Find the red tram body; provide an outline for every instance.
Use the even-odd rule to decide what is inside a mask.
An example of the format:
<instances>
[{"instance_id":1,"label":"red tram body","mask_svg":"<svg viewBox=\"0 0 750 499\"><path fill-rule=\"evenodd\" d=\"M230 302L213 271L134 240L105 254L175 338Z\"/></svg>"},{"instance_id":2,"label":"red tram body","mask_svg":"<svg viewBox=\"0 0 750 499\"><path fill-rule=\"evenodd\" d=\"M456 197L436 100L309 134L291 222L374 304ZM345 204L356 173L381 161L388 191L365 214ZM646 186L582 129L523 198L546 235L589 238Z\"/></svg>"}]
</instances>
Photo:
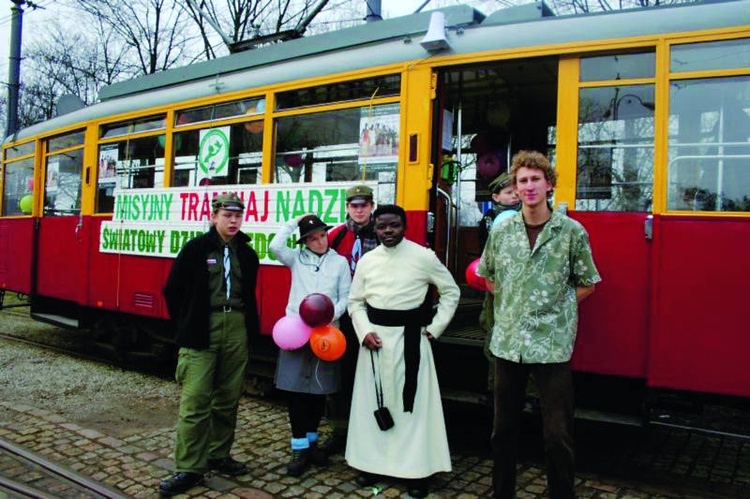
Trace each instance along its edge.
<instances>
[{"instance_id":1,"label":"red tram body","mask_svg":"<svg viewBox=\"0 0 750 499\"><path fill-rule=\"evenodd\" d=\"M172 262L166 247L176 251L198 227L173 214L151 234L148 219L131 226L111 208L125 192L201 192L197 149L185 152L210 127L224 126L238 152L229 158L229 175L211 188L251 193L275 185L303 191L304 203L311 203L308 189L326 185L339 191L358 181L373 182L379 202L396 202L408 209L408 237L434 249L462 285L465 266L481 254L475 225L487 205L487 180L476 169L480 151L473 140L489 131L506 137L496 146L504 161L519 148L535 148L550 154L560 175L553 205L586 226L603 282L582 306L573 366L578 372L635 380L645 386L744 397L750 396L746 287L750 279L750 68L750 1L741 0L585 16L554 17L543 3L511 8L486 17L467 7L446 8L448 48L436 53L411 40L427 31L429 12L318 36L257 50L262 63L240 54L112 86L104 91L100 103L23 130L3 143L2 212L0 219L0 289L30 295L34 317L73 326L87 326L98 321L146 326L148 338L168 341L167 312L161 292ZM487 371L476 321L482 296L463 284L461 306L451 328L435 346L447 390L480 391ZM263 264L257 290L262 332L268 341L274 323L284 312L291 277L285 267L275 265L265 243L273 230L253 240ZM334 126L339 117L364 130L372 123L373 109L396 125L396 137L385 159L365 154L362 139L335 140L312 131ZM103 251L102 235L107 227L124 227L117 242L132 237L132 251ZM695 65L684 73L675 64L684 52L690 60L739 53L733 60ZM306 126L312 139L302 147L284 134L294 120ZM104 181L101 165L107 154L115 158L117 181ZM227 103L252 103L219 119L213 115ZM149 257L147 248L156 233L163 254ZM292 152L307 159L300 167L283 164ZM341 221L344 199L337 199L331 220ZM681 92L688 87L702 98L686 103ZM270 223L250 220L243 229L262 230ZM284 219L277 204L269 219L279 225ZM218 74L226 80L226 90L212 87ZM211 119L190 118L211 107ZM330 98L345 83L350 94ZM305 102L305 88L317 96Z\"/></svg>"}]
</instances>

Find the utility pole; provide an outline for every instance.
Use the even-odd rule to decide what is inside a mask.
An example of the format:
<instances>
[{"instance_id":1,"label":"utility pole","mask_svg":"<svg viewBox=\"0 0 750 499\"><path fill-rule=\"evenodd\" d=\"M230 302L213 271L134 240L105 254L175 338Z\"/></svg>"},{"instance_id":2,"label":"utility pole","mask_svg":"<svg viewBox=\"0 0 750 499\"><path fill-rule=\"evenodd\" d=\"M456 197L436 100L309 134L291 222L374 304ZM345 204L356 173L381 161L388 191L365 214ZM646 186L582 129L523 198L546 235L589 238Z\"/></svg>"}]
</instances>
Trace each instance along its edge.
<instances>
[{"instance_id":1,"label":"utility pole","mask_svg":"<svg viewBox=\"0 0 750 499\"><path fill-rule=\"evenodd\" d=\"M7 137L15 133L18 129L18 111L20 88L21 39L22 35L22 21L23 11L22 6L26 0L11 0L15 5L11 8L12 14L9 65L8 104L6 135Z\"/></svg>"}]
</instances>

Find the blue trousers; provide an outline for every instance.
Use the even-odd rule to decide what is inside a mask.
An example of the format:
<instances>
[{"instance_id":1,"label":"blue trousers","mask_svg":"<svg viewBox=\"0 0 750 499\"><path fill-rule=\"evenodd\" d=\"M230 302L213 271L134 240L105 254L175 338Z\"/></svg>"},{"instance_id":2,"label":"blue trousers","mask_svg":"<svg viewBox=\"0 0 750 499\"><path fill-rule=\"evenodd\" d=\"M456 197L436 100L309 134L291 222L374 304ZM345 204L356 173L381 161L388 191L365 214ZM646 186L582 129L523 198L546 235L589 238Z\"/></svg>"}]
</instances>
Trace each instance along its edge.
<instances>
[{"instance_id":1,"label":"blue trousers","mask_svg":"<svg viewBox=\"0 0 750 499\"><path fill-rule=\"evenodd\" d=\"M239 401L242 393L248 355L244 313L236 311L211 313L210 322L210 347L204 350L180 348L176 373L176 379L182 386L175 452L175 472L187 472L202 473L206 471L208 459L221 459L229 455L234 438Z\"/></svg>"}]
</instances>

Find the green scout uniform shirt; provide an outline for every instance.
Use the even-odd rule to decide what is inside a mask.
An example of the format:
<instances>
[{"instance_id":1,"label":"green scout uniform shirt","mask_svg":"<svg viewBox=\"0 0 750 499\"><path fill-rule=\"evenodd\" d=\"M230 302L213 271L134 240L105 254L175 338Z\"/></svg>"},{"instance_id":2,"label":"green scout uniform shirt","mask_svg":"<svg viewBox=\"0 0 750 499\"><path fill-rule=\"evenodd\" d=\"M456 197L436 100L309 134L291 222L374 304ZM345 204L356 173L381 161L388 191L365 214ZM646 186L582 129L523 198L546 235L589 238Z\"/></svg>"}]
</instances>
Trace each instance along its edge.
<instances>
[{"instance_id":1,"label":"green scout uniform shirt","mask_svg":"<svg viewBox=\"0 0 750 499\"><path fill-rule=\"evenodd\" d=\"M216 308L224 306L229 306L240 309L244 306L241 296L241 273L240 264L237 254L236 246L237 242L233 239L229 241L230 255L230 266L231 294L229 300L227 300L223 261L224 255L224 245L218 249L210 251L207 257L207 262L209 273L210 303L211 308Z\"/></svg>"},{"instance_id":2,"label":"green scout uniform shirt","mask_svg":"<svg viewBox=\"0 0 750 499\"><path fill-rule=\"evenodd\" d=\"M594 263L586 231L581 224L561 214L554 212L542 230L532 252L521 213L514 215L492 230L480 262L477 272L495 282L494 316L495 322L490 343L492 355L514 362L533 363L556 363L570 360L577 330L577 308L576 287L593 285L601 280Z\"/></svg>"}]
</instances>

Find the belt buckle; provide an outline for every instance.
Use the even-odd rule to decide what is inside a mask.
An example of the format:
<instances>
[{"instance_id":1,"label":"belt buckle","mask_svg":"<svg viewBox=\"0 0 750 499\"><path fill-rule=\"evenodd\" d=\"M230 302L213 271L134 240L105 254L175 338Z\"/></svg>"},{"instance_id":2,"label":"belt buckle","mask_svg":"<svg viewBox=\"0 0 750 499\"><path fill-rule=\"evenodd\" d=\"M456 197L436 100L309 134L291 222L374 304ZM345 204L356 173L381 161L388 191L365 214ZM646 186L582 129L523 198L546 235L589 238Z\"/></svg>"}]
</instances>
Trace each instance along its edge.
<instances>
[{"instance_id":1,"label":"belt buckle","mask_svg":"<svg viewBox=\"0 0 750 499\"><path fill-rule=\"evenodd\" d=\"M222 310L224 313L228 313L232 311L232 307L228 305L224 305L222 306Z\"/></svg>"}]
</instances>

